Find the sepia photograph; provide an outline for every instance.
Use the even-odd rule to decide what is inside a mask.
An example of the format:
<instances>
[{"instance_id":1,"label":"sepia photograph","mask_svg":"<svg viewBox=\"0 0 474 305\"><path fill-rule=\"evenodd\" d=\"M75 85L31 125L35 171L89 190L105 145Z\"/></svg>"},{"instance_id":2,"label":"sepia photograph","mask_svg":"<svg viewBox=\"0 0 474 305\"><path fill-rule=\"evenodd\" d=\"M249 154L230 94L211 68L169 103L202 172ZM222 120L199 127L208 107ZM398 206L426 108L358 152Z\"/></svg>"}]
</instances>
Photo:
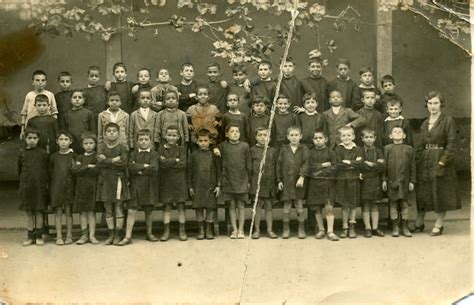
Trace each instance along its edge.
<instances>
[{"instance_id":1,"label":"sepia photograph","mask_svg":"<svg viewBox=\"0 0 474 305\"><path fill-rule=\"evenodd\" d=\"M474 304L471 229L471 201L472 29L474 2L465 0L0 0L0 305L286 304L404 304Z\"/></svg>"}]
</instances>

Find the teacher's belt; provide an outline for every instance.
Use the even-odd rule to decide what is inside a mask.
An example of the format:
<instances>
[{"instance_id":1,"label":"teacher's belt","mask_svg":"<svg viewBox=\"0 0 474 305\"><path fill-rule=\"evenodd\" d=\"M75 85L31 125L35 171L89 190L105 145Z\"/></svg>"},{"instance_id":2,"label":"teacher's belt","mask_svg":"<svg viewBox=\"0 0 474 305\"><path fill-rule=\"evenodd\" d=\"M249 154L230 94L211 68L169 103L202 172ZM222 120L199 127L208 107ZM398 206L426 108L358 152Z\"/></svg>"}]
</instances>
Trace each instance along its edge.
<instances>
[{"instance_id":1,"label":"teacher's belt","mask_svg":"<svg viewBox=\"0 0 474 305\"><path fill-rule=\"evenodd\" d=\"M443 149L445 148L437 144L425 144L424 149L427 150L434 150Z\"/></svg>"}]
</instances>

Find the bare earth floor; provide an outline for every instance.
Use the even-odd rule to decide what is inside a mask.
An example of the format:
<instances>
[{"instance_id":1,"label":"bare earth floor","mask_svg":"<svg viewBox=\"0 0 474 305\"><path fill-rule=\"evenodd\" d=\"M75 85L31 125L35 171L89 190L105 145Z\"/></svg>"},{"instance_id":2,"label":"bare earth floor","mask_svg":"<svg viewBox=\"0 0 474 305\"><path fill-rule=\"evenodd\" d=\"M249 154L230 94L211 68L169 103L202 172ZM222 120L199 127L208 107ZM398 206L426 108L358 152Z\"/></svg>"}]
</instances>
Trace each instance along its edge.
<instances>
[{"instance_id":1,"label":"bare earth floor","mask_svg":"<svg viewBox=\"0 0 474 305\"><path fill-rule=\"evenodd\" d=\"M193 238L186 242L171 240L167 242L151 243L144 240L142 234L136 234L133 245L123 248L103 245L65 246L59 247L50 242L42 247L33 246L26 248L20 246L26 232L19 230L0 230L0 300L16 304L31 302L42 303L82 304L87 303L117 304L144 303L210 303L233 304L237 303L314 304L450 304L471 291L471 247L468 220L446 222L445 235L434 238L425 233L409 238L395 238L389 237L368 239L360 236L355 240L344 240L333 242L311 238L300 240L295 238L271 240L264 237L259 240L231 240L223 235L213 241L198 241ZM249 246L249 255L245 264L247 246Z\"/></svg>"}]
</instances>

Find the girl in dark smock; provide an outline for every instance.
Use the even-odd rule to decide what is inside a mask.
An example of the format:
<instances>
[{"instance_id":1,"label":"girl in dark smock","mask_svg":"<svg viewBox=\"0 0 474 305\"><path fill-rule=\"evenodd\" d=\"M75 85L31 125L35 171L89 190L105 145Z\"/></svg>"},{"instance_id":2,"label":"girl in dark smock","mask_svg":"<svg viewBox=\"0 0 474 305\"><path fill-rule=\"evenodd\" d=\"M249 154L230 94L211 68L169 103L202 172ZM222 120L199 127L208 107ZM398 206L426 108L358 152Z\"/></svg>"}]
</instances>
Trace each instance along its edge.
<instances>
[{"instance_id":1,"label":"girl in dark smock","mask_svg":"<svg viewBox=\"0 0 474 305\"><path fill-rule=\"evenodd\" d=\"M420 142L416 147L417 181L416 189L418 214L415 225L414 231L423 231L424 227L424 217L426 212L433 211L437 213L436 221L431 233L432 236L437 236L443 234L444 224L444 219L447 211L455 210L461 208L461 204L459 194L457 191L457 179L454 158L457 148L456 127L453 119L441 112L441 108L446 104L440 92L431 91L426 98L426 106L430 114L429 118L424 121L421 127Z\"/></svg>"}]
</instances>

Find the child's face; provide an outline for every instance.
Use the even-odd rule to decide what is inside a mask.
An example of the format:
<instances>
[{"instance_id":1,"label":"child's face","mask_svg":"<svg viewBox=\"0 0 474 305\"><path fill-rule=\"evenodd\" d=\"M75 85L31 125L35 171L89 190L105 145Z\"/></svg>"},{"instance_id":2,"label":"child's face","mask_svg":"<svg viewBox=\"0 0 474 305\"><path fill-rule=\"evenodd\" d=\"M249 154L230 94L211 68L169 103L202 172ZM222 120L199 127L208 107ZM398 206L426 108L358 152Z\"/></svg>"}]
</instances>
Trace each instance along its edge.
<instances>
[{"instance_id":1,"label":"child's face","mask_svg":"<svg viewBox=\"0 0 474 305\"><path fill-rule=\"evenodd\" d=\"M72 83L72 78L69 76L60 76L59 80L58 81L60 88L63 91L69 91L71 87Z\"/></svg>"},{"instance_id":2,"label":"child's face","mask_svg":"<svg viewBox=\"0 0 474 305\"><path fill-rule=\"evenodd\" d=\"M324 147L327 141L327 139L324 135L324 134L320 132L316 132L313 137L313 145L314 143L315 147L320 148Z\"/></svg>"},{"instance_id":3,"label":"child's face","mask_svg":"<svg viewBox=\"0 0 474 305\"><path fill-rule=\"evenodd\" d=\"M233 73L233 78L236 84L240 84L244 83L244 82L247 78L247 74L241 71L240 71Z\"/></svg>"},{"instance_id":4,"label":"child's face","mask_svg":"<svg viewBox=\"0 0 474 305\"><path fill-rule=\"evenodd\" d=\"M401 113L401 107L399 103L395 103L397 104L388 104L387 107L387 112L389 116L389 117L393 118L397 118Z\"/></svg>"},{"instance_id":5,"label":"child's face","mask_svg":"<svg viewBox=\"0 0 474 305\"><path fill-rule=\"evenodd\" d=\"M32 84L34 88L36 91L40 91L44 89L45 88L47 84L46 75L36 75L33 77L33 81Z\"/></svg>"},{"instance_id":6,"label":"child's face","mask_svg":"<svg viewBox=\"0 0 474 305\"><path fill-rule=\"evenodd\" d=\"M219 80L220 74L219 68L214 66L212 66L207 68L207 75L209 79L209 81L213 82L217 82Z\"/></svg>"},{"instance_id":7,"label":"child's face","mask_svg":"<svg viewBox=\"0 0 474 305\"><path fill-rule=\"evenodd\" d=\"M49 106L47 102L45 101L36 101L35 103L35 107L39 115L45 115L47 113Z\"/></svg>"},{"instance_id":8,"label":"child's face","mask_svg":"<svg viewBox=\"0 0 474 305\"><path fill-rule=\"evenodd\" d=\"M240 138L240 131L238 127L230 127L230 128L226 133L227 138L231 141L235 142L239 140Z\"/></svg>"},{"instance_id":9,"label":"child's face","mask_svg":"<svg viewBox=\"0 0 474 305\"><path fill-rule=\"evenodd\" d=\"M62 134L57 138L56 143L57 143L60 150L65 150L69 148L72 142L72 139L69 137L63 134Z\"/></svg>"},{"instance_id":10,"label":"child's face","mask_svg":"<svg viewBox=\"0 0 474 305\"><path fill-rule=\"evenodd\" d=\"M113 76L115 77L116 81L124 81L126 79L127 73L124 67L116 67L116 68L113 72Z\"/></svg>"},{"instance_id":11,"label":"child's face","mask_svg":"<svg viewBox=\"0 0 474 305\"><path fill-rule=\"evenodd\" d=\"M87 138L82 141L82 146L85 152L90 153L94 151L95 149L96 144L94 140L95 139Z\"/></svg>"},{"instance_id":12,"label":"child's face","mask_svg":"<svg viewBox=\"0 0 474 305\"><path fill-rule=\"evenodd\" d=\"M253 106L253 110L255 114L260 115L264 114L266 110L266 107L265 103L261 102L257 103L254 103Z\"/></svg>"},{"instance_id":13,"label":"child's face","mask_svg":"<svg viewBox=\"0 0 474 305\"><path fill-rule=\"evenodd\" d=\"M305 110L311 113L312 112L316 111L317 103L315 99L311 98L304 101L304 106Z\"/></svg>"},{"instance_id":14,"label":"child's face","mask_svg":"<svg viewBox=\"0 0 474 305\"><path fill-rule=\"evenodd\" d=\"M85 101L82 92L74 92L71 97L71 103L73 107L77 109L78 108L82 107Z\"/></svg>"},{"instance_id":15,"label":"child's face","mask_svg":"<svg viewBox=\"0 0 474 305\"><path fill-rule=\"evenodd\" d=\"M376 138L375 134L371 132L364 132L362 135L362 141L365 145L367 147L372 147L374 145Z\"/></svg>"},{"instance_id":16,"label":"child's face","mask_svg":"<svg viewBox=\"0 0 474 305\"><path fill-rule=\"evenodd\" d=\"M364 92L363 95L362 101L366 109L373 109L376 100L376 96L375 92Z\"/></svg>"},{"instance_id":17,"label":"child's face","mask_svg":"<svg viewBox=\"0 0 474 305\"><path fill-rule=\"evenodd\" d=\"M194 68L191 66L185 66L180 73L181 77L185 80L187 81L191 81L193 79L194 75Z\"/></svg>"},{"instance_id":18,"label":"child's face","mask_svg":"<svg viewBox=\"0 0 474 305\"><path fill-rule=\"evenodd\" d=\"M289 77L293 76L295 68L294 63L290 62L285 62L282 68L283 76L285 77Z\"/></svg>"},{"instance_id":19,"label":"child's face","mask_svg":"<svg viewBox=\"0 0 474 305\"><path fill-rule=\"evenodd\" d=\"M165 138L168 144L172 145L176 144L179 139L179 137L178 130L170 129L166 132Z\"/></svg>"},{"instance_id":20,"label":"child's face","mask_svg":"<svg viewBox=\"0 0 474 305\"><path fill-rule=\"evenodd\" d=\"M172 93L169 93L165 95L165 107L168 108L177 108L178 104L178 100L176 94Z\"/></svg>"},{"instance_id":21,"label":"child's face","mask_svg":"<svg viewBox=\"0 0 474 305\"><path fill-rule=\"evenodd\" d=\"M198 145L201 150L209 150L210 140L209 136L199 136L197 142Z\"/></svg>"},{"instance_id":22,"label":"child's face","mask_svg":"<svg viewBox=\"0 0 474 305\"><path fill-rule=\"evenodd\" d=\"M168 83L170 80L170 75L168 70L166 69L161 69L158 74L158 77L157 81L163 83Z\"/></svg>"},{"instance_id":23,"label":"child's face","mask_svg":"<svg viewBox=\"0 0 474 305\"><path fill-rule=\"evenodd\" d=\"M355 136L353 130L345 130L340 132L340 139L342 143L346 145L352 143L355 138Z\"/></svg>"},{"instance_id":24,"label":"child's face","mask_svg":"<svg viewBox=\"0 0 474 305\"><path fill-rule=\"evenodd\" d=\"M373 83L373 76L372 72L366 72L360 75L360 79L361 83L367 86L372 85Z\"/></svg>"},{"instance_id":25,"label":"child's face","mask_svg":"<svg viewBox=\"0 0 474 305\"><path fill-rule=\"evenodd\" d=\"M208 103L209 94L207 89L203 88L199 88L197 94L197 99L199 103L200 104L202 105Z\"/></svg>"},{"instance_id":26,"label":"child's face","mask_svg":"<svg viewBox=\"0 0 474 305\"><path fill-rule=\"evenodd\" d=\"M294 130L290 130L287 135L287 138L289 142L291 145L295 145L299 144L302 138L302 135L300 131L295 129Z\"/></svg>"},{"instance_id":27,"label":"child's face","mask_svg":"<svg viewBox=\"0 0 474 305\"><path fill-rule=\"evenodd\" d=\"M137 140L137 144L140 149L145 150L151 147L151 139L149 135L140 135Z\"/></svg>"},{"instance_id":28,"label":"child's face","mask_svg":"<svg viewBox=\"0 0 474 305\"><path fill-rule=\"evenodd\" d=\"M395 84L390 81L385 81L382 86L383 89L385 93L394 93L395 88Z\"/></svg>"},{"instance_id":29,"label":"child's face","mask_svg":"<svg viewBox=\"0 0 474 305\"><path fill-rule=\"evenodd\" d=\"M121 104L121 101L120 96L117 95L113 95L109 97L108 101L108 105L110 109L110 110L114 111L118 111Z\"/></svg>"},{"instance_id":30,"label":"child's face","mask_svg":"<svg viewBox=\"0 0 474 305\"><path fill-rule=\"evenodd\" d=\"M426 106L428 110L431 115L436 115L440 112L441 108L441 102L439 98L440 97L434 97L427 101Z\"/></svg>"},{"instance_id":31,"label":"child's face","mask_svg":"<svg viewBox=\"0 0 474 305\"><path fill-rule=\"evenodd\" d=\"M393 142L400 143L404 140L406 136L402 128L396 127L394 127L391 132L389 136L393 141Z\"/></svg>"},{"instance_id":32,"label":"child's face","mask_svg":"<svg viewBox=\"0 0 474 305\"><path fill-rule=\"evenodd\" d=\"M261 130L257 132L256 136L256 140L258 144L263 146L264 145L268 142L269 136L268 131L266 130Z\"/></svg>"},{"instance_id":33,"label":"child's face","mask_svg":"<svg viewBox=\"0 0 474 305\"><path fill-rule=\"evenodd\" d=\"M260 64L258 67L258 74L260 78L261 79L265 80L270 78L272 73L272 71L269 66L270 65L264 64Z\"/></svg>"},{"instance_id":34,"label":"child's face","mask_svg":"<svg viewBox=\"0 0 474 305\"><path fill-rule=\"evenodd\" d=\"M341 106L342 102L342 97L340 93L336 91L332 91L334 92L331 92L329 98L329 102L333 107L337 107Z\"/></svg>"},{"instance_id":35,"label":"child's face","mask_svg":"<svg viewBox=\"0 0 474 305\"><path fill-rule=\"evenodd\" d=\"M90 70L88 74L88 83L90 86L94 86L98 85L100 78L100 71L96 70Z\"/></svg>"},{"instance_id":36,"label":"child's face","mask_svg":"<svg viewBox=\"0 0 474 305\"><path fill-rule=\"evenodd\" d=\"M109 141L113 142L117 140L119 135L119 132L117 128L115 127L109 127L105 132L105 138Z\"/></svg>"},{"instance_id":37,"label":"child's face","mask_svg":"<svg viewBox=\"0 0 474 305\"><path fill-rule=\"evenodd\" d=\"M337 68L337 75L342 79L346 79L348 77L349 73L350 70L348 65L344 64L339 64Z\"/></svg>"},{"instance_id":38,"label":"child's face","mask_svg":"<svg viewBox=\"0 0 474 305\"><path fill-rule=\"evenodd\" d=\"M152 97L151 92L145 91L143 92L141 92L139 96L139 101L140 107L145 108L149 108L152 100Z\"/></svg>"},{"instance_id":39,"label":"child's face","mask_svg":"<svg viewBox=\"0 0 474 305\"><path fill-rule=\"evenodd\" d=\"M145 70L142 70L138 72L137 81L138 79L139 84L144 85L149 84L151 77L149 71Z\"/></svg>"},{"instance_id":40,"label":"child's face","mask_svg":"<svg viewBox=\"0 0 474 305\"><path fill-rule=\"evenodd\" d=\"M281 98L277 100L277 107L280 113L286 113L288 110L290 106L289 100L285 98Z\"/></svg>"},{"instance_id":41,"label":"child's face","mask_svg":"<svg viewBox=\"0 0 474 305\"><path fill-rule=\"evenodd\" d=\"M322 64L318 62L311 62L308 67L308 71L309 71L311 76L316 77L320 77L322 74Z\"/></svg>"},{"instance_id":42,"label":"child's face","mask_svg":"<svg viewBox=\"0 0 474 305\"><path fill-rule=\"evenodd\" d=\"M37 145L39 141L39 136L36 134L32 133L28 133L25 138L25 141L28 148L38 147L37 146Z\"/></svg>"},{"instance_id":43,"label":"child's face","mask_svg":"<svg viewBox=\"0 0 474 305\"><path fill-rule=\"evenodd\" d=\"M227 105L230 110L234 110L238 109L239 103L239 99L237 95L235 94L231 94L227 96Z\"/></svg>"}]
</instances>

